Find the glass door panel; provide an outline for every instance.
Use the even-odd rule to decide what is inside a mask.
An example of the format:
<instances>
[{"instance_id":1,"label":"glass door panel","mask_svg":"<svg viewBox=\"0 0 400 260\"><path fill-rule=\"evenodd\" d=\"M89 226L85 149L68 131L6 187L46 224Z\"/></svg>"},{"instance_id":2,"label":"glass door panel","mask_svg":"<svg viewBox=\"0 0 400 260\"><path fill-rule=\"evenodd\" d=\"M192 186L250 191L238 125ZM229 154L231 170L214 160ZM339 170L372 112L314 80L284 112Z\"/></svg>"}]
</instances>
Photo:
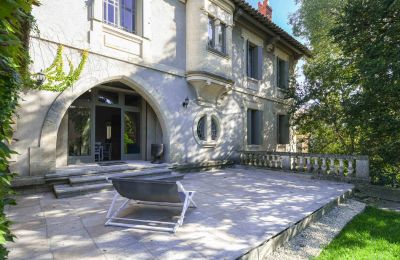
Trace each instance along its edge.
<instances>
[{"instance_id":1,"label":"glass door panel","mask_svg":"<svg viewBox=\"0 0 400 260\"><path fill-rule=\"evenodd\" d=\"M140 152L140 113L138 112L134 112L126 111L124 115L124 153L127 154L139 154Z\"/></svg>"},{"instance_id":2,"label":"glass door panel","mask_svg":"<svg viewBox=\"0 0 400 260\"><path fill-rule=\"evenodd\" d=\"M89 156L91 153L91 120L91 110L89 107L75 106L70 107L68 111L68 156Z\"/></svg>"}]
</instances>

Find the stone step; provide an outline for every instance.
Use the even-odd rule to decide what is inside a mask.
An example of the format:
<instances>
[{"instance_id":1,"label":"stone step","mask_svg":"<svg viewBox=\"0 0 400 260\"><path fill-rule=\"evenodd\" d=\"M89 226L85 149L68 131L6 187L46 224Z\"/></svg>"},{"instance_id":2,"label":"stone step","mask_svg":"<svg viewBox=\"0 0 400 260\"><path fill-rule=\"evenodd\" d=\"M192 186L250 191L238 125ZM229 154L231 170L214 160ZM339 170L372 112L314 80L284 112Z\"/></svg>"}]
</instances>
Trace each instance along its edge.
<instances>
[{"instance_id":1,"label":"stone step","mask_svg":"<svg viewBox=\"0 0 400 260\"><path fill-rule=\"evenodd\" d=\"M57 198L65 198L77 196L86 194L94 192L97 192L109 190L113 189L112 183L111 183L105 182L107 183L91 184L84 185L78 186L72 186L64 184L56 185L55 184L53 188L55 194Z\"/></svg>"},{"instance_id":2,"label":"stone step","mask_svg":"<svg viewBox=\"0 0 400 260\"><path fill-rule=\"evenodd\" d=\"M112 190L113 188L112 184L106 181L106 177L131 177L149 180L163 179L172 177L178 180L182 178L182 174L173 173L168 169L161 169L157 170L156 169L152 170L148 170L139 172L134 172L130 174L124 173L116 173L107 175L95 176L86 176L89 177L101 177L96 179L74 180L75 181L74 185L66 184L58 184L53 186L54 192L57 198L64 198L77 196L94 192L99 192L107 190Z\"/></svg>"},{"instance_id":3,"label":"stone step","mask_svg":"<svg viewBox=\"0 0 400 260\"><path fill-rule=\"evenodd\" d=\"M103 173L120 172L130 171L130 172L134 171L138 171L146 169L153 169L166 168L169 166L165 164L153 165L146 165L140 166L136 165L125 164L121 165L112 165L108 166L92 165L81 167L73 167L69 168L67 167L59 169L54 173L50 173L45 175L46 182L50 183L55 182L68 180L70 177L77 176L95 175Z\"/></svg>"},{"instance_id":4,"label":"stone step","mask_svg":"<svg viewBox=\"0 0 400 260\"><path fill-rule=\"evenodd\" d=\"M161 169L155 168L157 169L148 169L141 171L130 171L118 172L114 172L103 174L90 175L82 176L70 177L69 179L69 183L73 186L92 183L92 184L97 183L105 183L107 177L135 177L144 176L148 177L153 176L170 175L172 171L170 169L166 168Z\"/></svg>"}]
</instances>

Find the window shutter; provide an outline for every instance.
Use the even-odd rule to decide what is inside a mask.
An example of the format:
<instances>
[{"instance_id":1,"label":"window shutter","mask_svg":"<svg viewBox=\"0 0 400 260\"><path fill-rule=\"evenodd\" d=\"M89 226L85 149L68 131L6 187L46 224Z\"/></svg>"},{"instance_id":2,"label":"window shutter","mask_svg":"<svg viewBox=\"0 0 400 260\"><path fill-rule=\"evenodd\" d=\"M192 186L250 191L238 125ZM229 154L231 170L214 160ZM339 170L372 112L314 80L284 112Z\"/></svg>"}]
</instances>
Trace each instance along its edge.
<instances>
[{"instance_id":1,"label":"window shutter","mask_svg":"<svg viewBox=\"0 0 400 260\"><path fill-rule=\"evenodd\" d=\"M276 55L276 78L277 82L276 83L279 88L280 86L280 64L279 59Z\"/></svg>"},{"instance_id":2,"label":"window shutter","mask_svg":"<svg viewBox=\"0 0 400 260\"><path fill-rule=\"evenodd\" d=\"M285 61L284 62L284 79L283 84L285 85L282 85L286 88L288 88L289 84L289 62Z\"/></svg>"},{"instance_id":3,"label":"window shutter","mask_svg":"<svg viewBox=\"0 0 400 260\"><path fill-rule=\"evenodd\" d=\"M249 42L247 39L245 43L246 61L246 75L249 76L250 76L250 66L251 66L249 58Z\"/></svg>"},{"instance_id":4,"label":"window shutter","mask_svg":"<svg viewBox=\"0 0 400 260\"><path fill-rule=\"evenodd\" d=\"M252 144L252 126L251 128L252 124L252 114L250 109L248 109L247 112L247 144Z\"/></svg>"},{"instance_id":5,"label":"window shutter","mask_svg":"<svg viewBox=\"0 0 400 260\"><path fill-rule=\"evenodd\" d=\"M151 19L151 0L144 0L142 1L143 7L143 14L142 12L143 18L142 17L143 25L143 36L144 38L148 38L150 39L152 35L152 33L151 26L152 28ZM140 19L140 10L138 9L136 13L139 17ZM138 23L137 26L140 26L140 23Z\"/></svg>"},{"instance_id":6,"label":"window shutter","mask_svg":"<svg viewBox=\"0 0 400 260\"><path fill-rule=\"evenodd\" d=\"M262 111L258 111L256 112L257 122L257 132L256 136L257 136L256 144L261 145L262 145L263 141L263 113Z\"/></svg>"},{"instance_id":7,"label":"window shutter","mask_svg":"<svg viewBox=\"0 0 400 260\"><path fill-rule=\"evenodd\" d=\"M257 75L256 75L258 80L262 80L263 70L263 46L257 46Z\"/></svg>"}]
</instances>

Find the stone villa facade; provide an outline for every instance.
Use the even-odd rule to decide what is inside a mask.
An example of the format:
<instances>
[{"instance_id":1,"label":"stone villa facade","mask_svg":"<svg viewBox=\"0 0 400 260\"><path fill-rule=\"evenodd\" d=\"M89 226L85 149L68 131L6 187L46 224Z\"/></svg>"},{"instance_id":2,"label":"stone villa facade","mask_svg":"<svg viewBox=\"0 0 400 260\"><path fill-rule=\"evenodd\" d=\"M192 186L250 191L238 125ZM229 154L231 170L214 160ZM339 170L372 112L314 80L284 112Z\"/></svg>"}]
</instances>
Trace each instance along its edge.
<instances>
[{"instance_id":1,"label":"stone villa facade","mask_svg":"<svg viewBox=\"0 0 400 260\"><path fill-rule=\"evenodd\" d=\"M15 122L15 132L11 147L18 153L12 159L11 170L23 176L40 176L64 165L102 161L137 160L151 160L151 144L164 144L164 161L180 163L230 159L241 150L293 151L295 147L292 141L285 104L284 94L298 59L310 53L307 49L270 20L272 11L267 1L259 5L260 13L243 0L81 0L60 1L42 0L40 6L34 8L33 13L39 30L31 32L30 51L33 62L31 71L36 72L47 69L54 59L59 45L64 47L63 57L68 57L75 66L79 63L83 49L88 51L88 59L79 78L72 86L61 92L33 89L25 90L22 94Z\"/></svg>"}]
</instances>

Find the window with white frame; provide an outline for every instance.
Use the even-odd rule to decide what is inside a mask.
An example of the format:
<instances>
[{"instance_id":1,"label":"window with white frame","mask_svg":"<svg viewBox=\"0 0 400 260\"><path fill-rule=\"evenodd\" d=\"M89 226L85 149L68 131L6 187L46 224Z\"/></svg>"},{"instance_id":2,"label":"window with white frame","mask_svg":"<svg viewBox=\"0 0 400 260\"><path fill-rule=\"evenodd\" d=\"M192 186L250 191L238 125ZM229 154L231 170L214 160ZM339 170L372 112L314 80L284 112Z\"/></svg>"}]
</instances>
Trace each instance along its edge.
<instances>
[{"instance_id":1,"label":"window with white frame","mask_svg":"<svg viewBox=\"0 0 400 260\"><path fill-rule=\"evenodd\" d=\"M262 135L263 129L263 115L262 111L253 109L248 109L247 112L247 144L250 145L262 145L263 141L263 133Z\"/></svg>"},{"instance_id":2,"label":"window with white frame","mask_svg":"<svg viewBox=\"0 0 400 260\"><path fill-rule=\"evenodd\" d=\"M124 30L132 33L136 33L136 16L137 18L136 9L137 11L136 4L136 0L103 0L103 18L104 22L108 24Z\"/></svg>"},{"instance_id":3,"label":"window with white frame","mask_svg":"<svg viewBox=\"0 0 400 260\"><path fill-rule=\"evenodd\" d=\"M289 85L289 63L286 61L278 57L277 58L277 66L276 64L277 70L277 84L279 88L283 89L287 89Z\"/></svg>"},{"instance_id":4,"label":"window with white frame","mask_svg":"<svg viewBox=\"0 0 400 260\"><path fill-rule=\"evenodd\" d=\"M277 143L280 144L289 144L289 116L287 115L278 115L277 120L277 132L278 136L277 137Z\"/></svg>"},{"instance_id":5,"label":"window with white frame","mask_svg":"<svg viewBox=\"0 0 400 260\"><path fill-rule=\"evenodd\" d=\"M209 17L208 24L208 46L210 49L215 50L224 54L226 54L226 25L220 21L211 17Z\"/></svg>"},{"instance_id":6,"label":"window with white frame","mask_svg":"<svg viewBox=\"0 0 400 260\"><path fill-rule=\"evenodd\" d=\"M263 57L263 50L262 46L258 46L248 40L246 42L246 59L247 63L246 66L247 76L254 79L258 80L262 80Z\"/></svg>"}]
</instances>

